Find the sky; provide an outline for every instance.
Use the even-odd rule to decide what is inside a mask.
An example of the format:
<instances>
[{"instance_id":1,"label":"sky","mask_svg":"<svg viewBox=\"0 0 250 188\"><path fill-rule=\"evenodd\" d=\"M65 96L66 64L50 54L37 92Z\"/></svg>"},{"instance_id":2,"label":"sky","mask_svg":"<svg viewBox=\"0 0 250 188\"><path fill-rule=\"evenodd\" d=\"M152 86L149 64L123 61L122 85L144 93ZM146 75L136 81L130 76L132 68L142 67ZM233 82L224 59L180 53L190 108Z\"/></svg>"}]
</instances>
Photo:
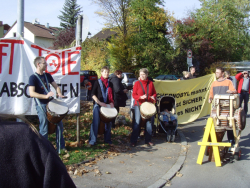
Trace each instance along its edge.
<instances>
[{"instance_id":1,"label":"sky","mask_svg":"<svg viewBox=\"0 0 250 188\"><path fill-rule=\"evenodd\" d=\"M60 21L56 16L61 15L61 11L66 0L44 0L40 1L28 0L24 0L24 21L31 22L35 19L39 19L40 24L45 25L49 23L50 26L56 27L60 27ZM82 13L88 17L89 21L89 31L93 36L100 31L101 31L104 26L104 21L94 12L100 10L98 6L91 1L93 0L78 0L77 3L81 6L83 11ZM200 4L199 0L165 0L165 9L166 9L174 13L174 17L180 19L187 15L188 10L192 10L196 8L200 8ZM5 24L12 26L17 19L17 10L18 0L0 0L5 2L2 2L0 8L0 20Z\"/></svg>"}]
</instances>

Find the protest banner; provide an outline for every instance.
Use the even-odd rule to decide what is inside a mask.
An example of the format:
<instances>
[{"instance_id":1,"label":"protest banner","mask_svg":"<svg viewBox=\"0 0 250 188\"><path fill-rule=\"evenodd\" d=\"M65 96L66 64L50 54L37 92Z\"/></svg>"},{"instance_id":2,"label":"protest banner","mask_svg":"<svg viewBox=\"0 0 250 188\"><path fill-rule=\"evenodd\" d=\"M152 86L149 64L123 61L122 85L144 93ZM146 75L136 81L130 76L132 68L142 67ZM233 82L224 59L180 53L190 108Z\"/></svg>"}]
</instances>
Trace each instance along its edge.
<instances>
[{"instance_id":1,"label":"protest banner","mask_svg":"<svg viewBox=\"0 0 250 188\"><path fill-rule=\"evenodd\" d=\"M211 104L208 103L209 92L212 82L215 81L215 74L212 74L193 79L188 80L174 81L167 81L155 80L154 85L157 93L157 97L164 96L174 96L176 103L176 113L178 117L178 124L185 124L194 121L199 118L210 114L211 110Z\"/></svg>"},{"instance_id":2,"label":"protest banner","mask_svg":"<svg viewBox=\"0 0 250 188\"><path fill-rule=\"evenodd\" d=\"M67 96L67 99L61 99L66 103L69 108L69 113L80 113L80 74L79 76L80 69L81 47L73 47L68 49L56 50L47 49L36 45L24 39L11 38L7 39L3 38L0 41L0 102L1 106L0 111L1 114L24 115L36 115L35 104L34 99L29 96L28 84L30 75L34 74L36 68L33 62L36 56L43 56L47 62L47 68L46 72L50 73L62 91L62 95ZM51 85L51 90L56 93L53 87Z\"/></svg>"}]
</instances>

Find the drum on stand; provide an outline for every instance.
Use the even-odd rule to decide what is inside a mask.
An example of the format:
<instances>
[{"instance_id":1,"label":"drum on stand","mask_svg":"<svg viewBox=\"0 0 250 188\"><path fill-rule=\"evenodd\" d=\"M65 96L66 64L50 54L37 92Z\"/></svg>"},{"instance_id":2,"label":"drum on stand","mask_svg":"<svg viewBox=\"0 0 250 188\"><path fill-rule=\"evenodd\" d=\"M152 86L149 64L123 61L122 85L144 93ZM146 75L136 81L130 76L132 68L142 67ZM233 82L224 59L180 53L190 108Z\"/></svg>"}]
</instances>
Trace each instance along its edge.
<instances>
[{"instance_id":1,"label":"drum on stand","mask_svg":"<svg viewBox=\"0 0 250 188\"><path fill-rule=\"evenodd\" d=\"M113 120L115 119L118 114L117 109L113 107L114 108L109 107L111 106L107 104L107 107L103 107L103 105L100 109L100 115L99 113L100 119L100 123L98 129L98 133L99 135L104 134L105 130L105 123L109 123Z\"/></svg>"},{"instance_id":2,"label":"drum on stand","mask_svg":"<svg viewBox=\"0 0 250 188\"><path fill-rule=\"evenodd\" d=\"M53 99L48 103L46 107L47 111L47 118L49 122L48 123L48 134L53 134L55 132L56 128L56 124L60 122L67 114L69 110L66 103L58 99Z\"/></svg>"}]
</instances>

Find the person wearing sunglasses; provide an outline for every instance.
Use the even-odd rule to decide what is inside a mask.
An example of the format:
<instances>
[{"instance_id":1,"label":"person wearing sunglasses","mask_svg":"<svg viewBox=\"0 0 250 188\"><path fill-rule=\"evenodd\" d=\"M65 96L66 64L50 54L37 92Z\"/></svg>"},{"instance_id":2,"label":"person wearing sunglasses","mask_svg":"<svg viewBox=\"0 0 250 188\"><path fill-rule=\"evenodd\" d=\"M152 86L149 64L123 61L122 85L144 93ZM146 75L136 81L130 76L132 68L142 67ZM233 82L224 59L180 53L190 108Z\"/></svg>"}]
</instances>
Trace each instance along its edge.
<instances>
[{"instance_id":1,"label":"person wearing sunglasses","mask_svg":"<svg viewBox=\"0 0 250 188\"><path fill-rule=\"evenodd\" d=\"M250 88L249 79L249 75L248 71L244 71L239 73L234 77L239 81L238 88L238 92L240 95L240 108L242 105L243 100L244 102L244 110L247 117L248 107L249 96Z\"/></svg>"}]
</instances>

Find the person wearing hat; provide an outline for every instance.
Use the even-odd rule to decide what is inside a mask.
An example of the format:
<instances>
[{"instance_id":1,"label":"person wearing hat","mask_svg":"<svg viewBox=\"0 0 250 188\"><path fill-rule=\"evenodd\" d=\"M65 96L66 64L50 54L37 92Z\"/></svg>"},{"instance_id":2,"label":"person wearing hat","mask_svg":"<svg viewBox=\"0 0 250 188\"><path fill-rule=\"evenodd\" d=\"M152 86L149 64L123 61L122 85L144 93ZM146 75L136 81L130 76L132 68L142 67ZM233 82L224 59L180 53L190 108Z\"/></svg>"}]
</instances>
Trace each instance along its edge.
<instances>
[{"instance_id":1,"label":"person wearing hat","mask_svg":"<svg viewBox=\"0 0 250 188\"><path fill-rule=\"evenodd\" d=\"M250 88L249 79L249 75L248 71L244 71L239 73L234 77L239 81L238 88L238 92L240 95L240 108L242 105L243 100L244 102L244 110L247 117L248 108L249 94Z\"/></svg>"}]
</instances>

